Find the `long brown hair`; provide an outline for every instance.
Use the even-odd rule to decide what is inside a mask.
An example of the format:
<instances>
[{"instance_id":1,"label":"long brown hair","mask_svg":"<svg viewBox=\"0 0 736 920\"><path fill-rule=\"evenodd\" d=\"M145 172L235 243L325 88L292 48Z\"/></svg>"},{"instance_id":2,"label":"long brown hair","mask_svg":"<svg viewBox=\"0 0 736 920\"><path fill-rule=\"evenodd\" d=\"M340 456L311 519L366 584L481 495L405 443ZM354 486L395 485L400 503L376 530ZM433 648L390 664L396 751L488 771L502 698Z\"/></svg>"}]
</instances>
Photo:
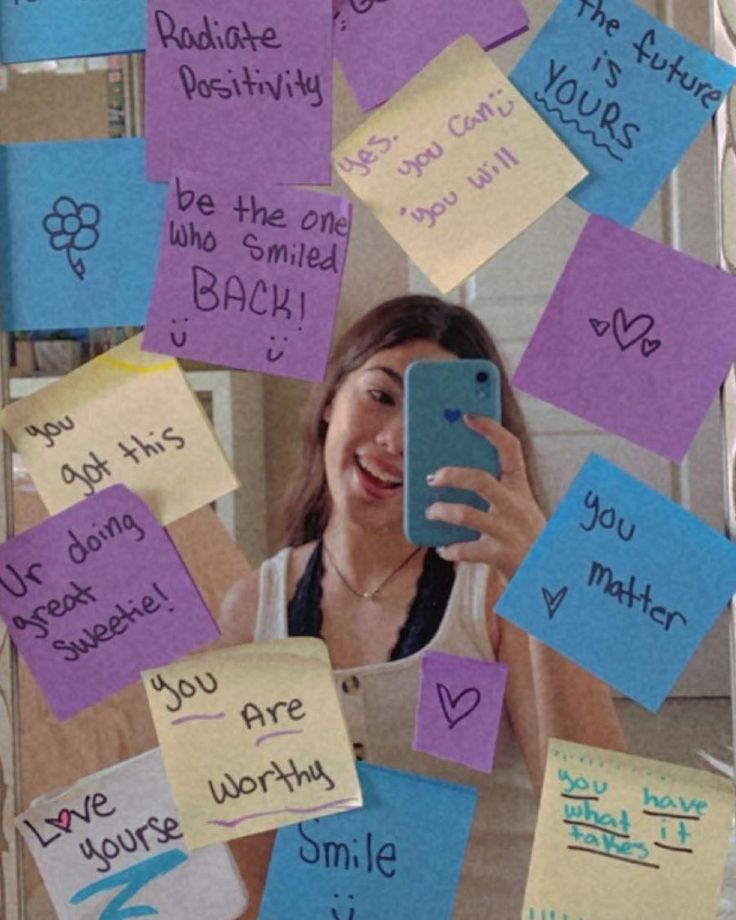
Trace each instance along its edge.
<instances>
[{"instance_id":1,"label":"long brown hair","mask_svg":"<svg viewBox=\"0 0 736 920\"><path fill-rule=\"evenodd\" d=\"M285 545L298 546L320 537L326 526L330 512L330 499L325 476L323 449L327 427L324 414L345 378L360 367L377 352L417 340L431 341L461 358L485 358L495 363L501 371L501 405L503 425L518 438L521 444L532 489L537 494L535 467L529 435L498 350L486 328L475 315L463 307L446 303L435 297L420 295L406 295L380 304L368 312L346 331L333 349L324 382L315 387L305 407L300 465L286 492L283 518Z\"/></svg>"}]
</instances>

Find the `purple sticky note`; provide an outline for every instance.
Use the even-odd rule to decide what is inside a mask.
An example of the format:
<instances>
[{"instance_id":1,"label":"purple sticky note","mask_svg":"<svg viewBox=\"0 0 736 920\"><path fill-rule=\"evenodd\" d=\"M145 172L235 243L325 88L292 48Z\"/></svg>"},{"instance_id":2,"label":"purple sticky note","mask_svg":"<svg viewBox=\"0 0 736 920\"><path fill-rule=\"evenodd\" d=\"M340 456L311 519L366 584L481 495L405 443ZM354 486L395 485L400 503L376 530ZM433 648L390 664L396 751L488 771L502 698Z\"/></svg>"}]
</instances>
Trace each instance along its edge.
<instances>
[{"instance_id":1,"label":"purple sticky note","mask_svg":"<svg viewBox=\"0 0 736 920\"><path fill-rule=\"evenodd\" d=\"M172 167L208 170L237 168L274 181L326 184L330 181L332 86L332 0L271 0L267 3L250 0L215 0L204 5L198 0L149 0L146 66L147 177L155 181L168 181Z\"/></svg>"},{"instance_id":2,"label":"purple sticky note","mask_svg":"<svg viewBox=\"0 0 736 920\"><path fill-rule=\"evenodd\" d=\"M507 675L507 665L438 652L427 652L421 656L421 676L413 745L414 749L485 772L492 771Z\"/></svg>"},{"instance_id":3,"label":"purple sticky note","mask_svg":"<svg viewBox=\"0 0 736 920\"><path fill-rule=\"evenodd\" d=\"M590 217L558 282L512 381L517 387L678 463L682 460L731 365L736 349L736 278L598 216Z\"/></svg>"},{"instance_id":4,"label":"purple sticky note","mask_svg":"<svg viewBox=\"0 0 736 920\"><path fill-rule=\"evenodd\" d=\"M312 381L321 380L326 366L350 230L351 204L341 197L247 180L233 176L195 174L176 170L170 183L159 264L143 341L144 349L233 367Z\"/></svg>"},{"instance_id":5,"label":"purple sticky note","mask_svg":"<svg viewBox=\"0 0 736 920\"><path fill-rule=\"evenodd\" d=\"M464 34L471 34L486 50L527 31L530 21L520 0L390 0L343 0L333 6L335 53L362 108L369 109L385 101L422 69L448 45Z\"/></svg>"},{"instance_id":6,"label":"purple sticky note","mask_svg":"<svg viewBox=\"0 0 736 920\"><path fill-rule=\"evenodd\" d=\"M141 670L164 665L214 639L220 633L171 540L142 501L123 485L114 485L51 518L0 546L0 613L57 719L65 719L138 680Z\"/></svg>"}]
</instances>

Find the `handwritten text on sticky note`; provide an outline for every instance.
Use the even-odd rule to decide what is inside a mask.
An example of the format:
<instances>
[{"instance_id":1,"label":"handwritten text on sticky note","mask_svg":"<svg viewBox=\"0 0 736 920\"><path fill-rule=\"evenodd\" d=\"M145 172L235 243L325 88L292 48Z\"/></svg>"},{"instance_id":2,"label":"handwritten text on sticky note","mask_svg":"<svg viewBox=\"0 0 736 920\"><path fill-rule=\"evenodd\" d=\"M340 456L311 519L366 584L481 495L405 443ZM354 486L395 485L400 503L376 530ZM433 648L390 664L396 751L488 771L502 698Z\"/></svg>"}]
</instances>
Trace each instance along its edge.
<instances>
[{"instance_id":1,"label":"handwritten text on sticky note","mask_svg":"<svg viewBox=\"0 0 736 920\"><path fill-rule=\"evenodd\" d=\"M586 174L584 170L475 42L467 35L454 43L332 152L337 172L374 213L401 246L441 291L448 292L543 214Z\"/></svg>"},{"instance_id":2,"label":"handwritten text on sticky note","mask_svg":"<svg viewBox=\"0 0 736 920\"><path fill-rule=\"evenodd\" d=\"M731 365L736 349L736 278L605 219L591 215L577 243L513 378L514 385L675 461L681 462Z\"/></svg>"},{"instance_id":3,"label":"handwritten text on sticky note","mask_svg":"<svg viewBox=\"0 0 736 920\"><path fill-rule=\"evenodd\" d=\"M362 804L352 751L336 695L326 648L320 640L299 638L263 642L202 655L164 669L145 672L144 681L170 781L188 845L194 847L256 833L295 822L309 815L329 814Z\"/></svg>"},{"instance_id":4,"label":"handwritten text on sticky note","mask_svg":"<svg viewBox=\"0 0 736 920\"><path fill-rule=\"evenodd\" d=\"M278 831L259 917L263 920L280 920L285 917L304 920L323 917L327 920L358 920L365 917L390 917L399 920L445 920L450 917L476 800L476 792L472 788L373 765L358 764L358 771L364 798L364 807L332 817L308 821Z\"/></svg>"},{"instance_id":5,"label":"handwritten text on sticky note","mask_svg":"<svg viewBox=\"0 0 736 920\"><path fill-rule=\"evenodd\" d=\"M140 499L118 484L79 503L0 546L0 613L57 718L63 719L138 680L141 669L169 662L216 638L218 630L169 537Z\"/></svg>"},{"instance_id":6,"label":"handwritten text on sticky note","mask_svg":"<svg viewBox=\"0 0 736 920\"><path fill-rule=\"evenodd\" d=\"M119 481L143 498L162 524L166 524L212 501L237 487L237 481L176 360L142 352L138 335L42 389L6 407L0 414L0 422L22 455L45 506L52 514Z\"/></svg>"},{"instance_id":7,"label":"handwritten text on sticky note","mask_svg":"<svg viewBox=\"0 0 736 920\"><path fill-rule=\"evenodd\" d=\"M582 206L626 225L634 222L724 98L736 76L736 69L690 42L630 0L561 0L510 78L591 173L570 197Z\"/></svg>"},{"instance_id":8,"label":"handwritten text on sticky note","mask_svg":"<svg viewBox=\"0 0 736 920\"><path fill-rule=\"evenodd\" d=\"M242 169L252 176L297 183L328 183L332 101L332 76L331 5L329 0L274 0L265 5L255 0L215 0L204 10L199 0L149 0L146 87L147 177L161 182L168 179L172 167L204 171Z\"/></svg>"},{"instance_id":9,"label":"handwritten text on sticky note","mask_svg":"<svg viewBox=\"0 0 736 920\"><path fill-rule=\"evenodd\" d=\"M725 778L698 770L551 739L524 906L523 920L541 920L556 910L558 917L641 920L659 916L682 920L715 916L731 824L734 800L732 786Z\"/></svg>"},{"instance_id":10,"label":"handwritten text on sticky note","mask_svg":"<svg viewBox=\"0 0 736 920\"><path fill-rule=\"evenodd\" d=\"M549 522L496 605L497 612L655 712L736 588L736 547L684 509L594 453L578 473Z\"/></svg>"},{"instance_id":11,"label":"handwritten text on sticky note","mask_svg":"<svg viewBox=\"0 0 736 920\"><path fill-rule=\"evenodd\" d=\"M227 848L218 845L190 855L182 843L182 835L158 748L85 778L66 790L41 797L16 818L16 824L33 855L58 914L62 920L97 920L102 917L158 915L186 920L230 920L243 910L248 902L239 875Z\"/></svg>"},{"instance_id":12,"label":"handwritten text on sticky note","mask_svg":"<svg viewBox=\"0 0 736 920\"><path fill-rule=\"evenodd\" d=\"M171 181L157 279L144 337L145 348L233 367L321 381L326 365L350 228L350 205L344 198L280 186L176 171Z\"/></svg>"}]
</instances>

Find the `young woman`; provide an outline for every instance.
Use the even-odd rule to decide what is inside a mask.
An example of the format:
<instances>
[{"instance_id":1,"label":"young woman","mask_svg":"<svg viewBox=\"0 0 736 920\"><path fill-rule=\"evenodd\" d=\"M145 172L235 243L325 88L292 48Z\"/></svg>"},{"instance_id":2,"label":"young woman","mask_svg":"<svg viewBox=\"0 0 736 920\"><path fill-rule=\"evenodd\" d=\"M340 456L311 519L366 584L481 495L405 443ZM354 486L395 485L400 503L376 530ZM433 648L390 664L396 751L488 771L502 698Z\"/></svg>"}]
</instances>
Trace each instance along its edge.
<instances>
[{"instance_id":1,"label":"young woman","mask_svg":"<svg viewBox=\"0 0 736 920\"><path fill-rule=\"evenodd\" d=\"M393 767L460 781L478 788L478 803L453 915L458 920L519 920L536 811L531 782L540 787L548 737L555 736L618 749L624 744L607 687L493 613L494 604L546 522L536 497L528 435L499 355L484 326L468 310L425 296L407 296L379 305L354 324L335 347L325 382L316 388L307 409L301 466L286 500L285 548L234 587L225 605L222 626L228 643L301 635L321 636L329 648L338 691L357 757ZM482 533L479 540L434 550L414 547L403 536L402 519L403 376L412 361L488 358L502 369L502 426L485 418L465 418L463 422L498 448L501 472L498 480L478 469L448 468L436 470L431 485L469 488L489 501L485 513L465 505L436 502L427 512L431 518L472 527ZM421 651L438 650L508 664L505 713L498 740L494 769L489 776L411 750ZM246 837L237 844L255 909L270 842Z\"/></svg>"}]
</instances>

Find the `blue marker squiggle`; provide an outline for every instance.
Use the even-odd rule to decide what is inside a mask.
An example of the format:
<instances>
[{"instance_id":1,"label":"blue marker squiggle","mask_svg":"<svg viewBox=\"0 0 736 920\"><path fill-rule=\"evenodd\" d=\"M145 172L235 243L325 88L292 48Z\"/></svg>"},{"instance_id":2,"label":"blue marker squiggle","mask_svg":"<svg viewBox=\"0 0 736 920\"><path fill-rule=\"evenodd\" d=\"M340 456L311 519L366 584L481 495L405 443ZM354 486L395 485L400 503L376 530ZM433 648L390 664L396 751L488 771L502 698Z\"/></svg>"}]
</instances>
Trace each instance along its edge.
<instances>
[{"instance_id":1,"label":"blue marker squiggle","mask_svg":"<svg viewBox=\"0 0 736 920\"><path fill-rule=\"evenodd\" d=\"M177 848L148 858L126 869L95 882L76 892L70 899L70 903L77 904L82 903L100 892L122 887L121 891L106 905L99 915L98 920L126 920L130 918L157 915L159 910L149 905L132 905L125 907L125 903L134 896L152 880L173 870L189 858L183 850Z\"/></svg>"}]
</instances>

